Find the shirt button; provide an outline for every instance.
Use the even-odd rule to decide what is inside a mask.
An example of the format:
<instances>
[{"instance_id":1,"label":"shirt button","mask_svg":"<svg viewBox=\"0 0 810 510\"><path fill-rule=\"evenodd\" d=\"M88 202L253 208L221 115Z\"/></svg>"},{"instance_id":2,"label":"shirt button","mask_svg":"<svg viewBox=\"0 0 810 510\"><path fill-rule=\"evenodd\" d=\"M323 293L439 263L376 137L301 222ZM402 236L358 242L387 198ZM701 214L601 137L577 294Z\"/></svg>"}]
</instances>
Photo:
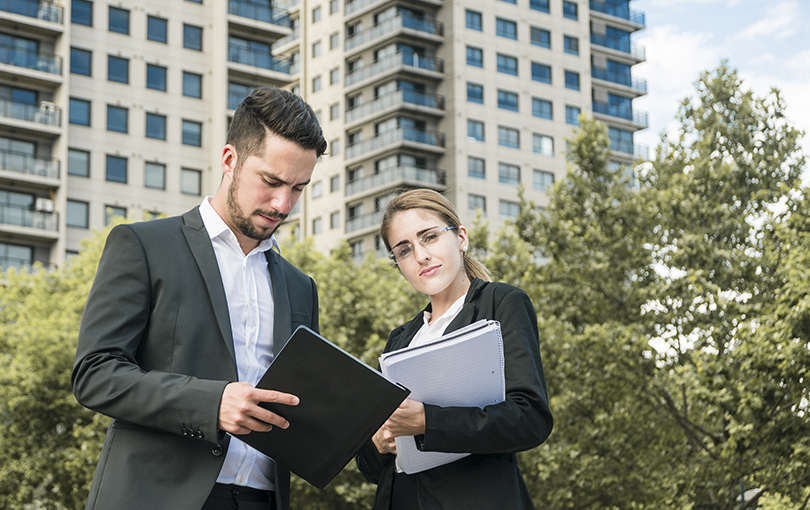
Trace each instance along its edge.
<instances>
[{"instance_id":1,"label":"shirt button","mask_svg":"<svg viewBox=\"0 0 810 510\"><path fill-rule=\"evenodd\" d=\"M221 446L219 444L212 449L212 454L217 457L222 455L223 451Z\"/></svg>"}]
</instances>

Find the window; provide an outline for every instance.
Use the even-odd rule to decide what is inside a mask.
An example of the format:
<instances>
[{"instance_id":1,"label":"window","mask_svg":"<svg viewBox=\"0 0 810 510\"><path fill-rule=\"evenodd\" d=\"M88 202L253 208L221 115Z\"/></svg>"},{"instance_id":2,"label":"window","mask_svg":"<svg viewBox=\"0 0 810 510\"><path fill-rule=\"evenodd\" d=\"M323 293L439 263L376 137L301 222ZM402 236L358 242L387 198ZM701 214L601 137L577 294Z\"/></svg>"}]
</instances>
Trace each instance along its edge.
<instances>
[{"instance_id":1,"label":"window","mask_svg":"<svg viewBox=\"0 0 810 510\"><path fill-rule=\"evenodd\" d=\"M191 50L202 51L202 29L203 28L185 24L183 26L183 47Z\"/></svg>"},{"instance_id":2,"label":"window","mask_svg":"<svg viewBox=\"0 0 810 510\"><path fill-rule=\"evenodd\" d=\"M181 192L185 194L197 195L201 195L201 171L187 168L181 168Z\"/></svg>"},{"instance_id":3,"label":"window","mask_svg":"<svg viewBox=\"0 0 810 510\"><path fill-rule=\"evenodd\" d=\"M19 270L24 267L30 269L33 261L33 248L28 246L22 246L4 243L0 243L0 265L4 269L15 268Z\"/></svg>"},{"instance_id":4,"label":"window","mask_svg":"<svg viewBox=\"0 0 810 510\"><path fill-rule=\"evenodd\" d=\"M474 11L468 9L466 12L466 28L479 31L482 31L482 13Z\"/></svg>"},{"instance_id":5,"label":"window","mask_svg":"<svg viewBox=\"0 0 810 510\"><path fill-rule=\"evenodd\" d=\"M68 175L71 175L83 177L89 177L90 153L87 151L76 149L68 149Z\"/></svg>"},{"instance_id":6,"label":"window","mask_svg":"<svg viewBox=\"0 0 810 510\"><path fill-rule=\"evenodd\" d=\"M467 46L466 51L467 65L478 67L483 67L483 49Z\"/></svg>"},{"instance_id":7,"label":"window","mask_svg":"<svg viewBox=\"0 0 810 510\"><path fill-rule=\"evenodd\" d=\"M311 197L314 198L318 198L322 196L323 192L323 186L321 181L316 181L318 182L313 183L311 189Z\"/></svg>"},{"instance_id":8,"label":"window","mask_svg":"<svg viewBox=\"0 0 810 510\"><path fill-rule=\"evenodd\" d=\"M126 218L127 212L126 208L114 206L106 205L105 208L105 226L109 225L114 217L119 217Z\"/></svg>"},{"instance_id":9,"label":"window","mask_svg":"<svg viewBox=\"0 0 810 510\"><path fill-rule=\"evenodd\" d=\"M576 90L580 90L580 80L579 73L570 71L565 71L565 87L569 89Z\"/></svg>"},{"instance_id":10,"label":"window","mask_svg":"<svg viewBox=\"0 0 810 510\"><path fill-rule=\"evenodd\" d=\"M146 64L146 87L155 90L166 91L167 85L167 71L165 67L152 64Z\"/></svg>"},{"instance_id":11,"label":"window","mask_svg":"<svg viewBox=\"0 0 810 510\"><path fill-rule=\"evenodd\" d=\"M475 103L483 104L483 86L478 84L471 83L467 82L467 101Z\"/></svg>"},{"instance_id":12,"label":"window","mask_svg":"<svg viewBox=\"0 0 810 510\"><path fill-rule=\"evenodd\" d=\"M340 190L340 177L339 175L335 175L330 178L330 193L332 193L336 192ZM335 142L333 142L332 141L333 147Z\"/></svg>"},{"instance_id":13,"label":"window","mask_svg":"<svg viewBox=\"0 0 810 510\"><path fill-rule=\"evenodd\" d=\"M161 43L167 43L167 20L165 19L152 16L147 16L147 39L153 41Z\"/></svg>"},{"instance_id":14,"label":"window","mask_svg":"<svg viewBox=\"0 0 810 510\"><path fill-rule=\"evenodd\" d=\"M333 14L337 13L339 9L339 4L338 0L330 0L330 15Z\"/></svg>"},{"instance_id":15,"label":"window","mask_svg":"<svg viewBox=\"0 0 810 510\"><path fill-rule=\"evenodd\" d=\"M551 48L550 37L550 31L541 28L535 27L530 27L530 38L531 44L547 48Z\"/></svg>"},{"instance_id":16,"label":"window","mask_svg":"<svg viewBox=\"0 0 810 510\"><path fill-rule=\"evenodd\" d=\"M476 178L485 179L485 162L482 158L468 157L468 176Z\"/></svg>"},{"instance_id":17,"label":"window","mask_svg":"<svg viewBox=\"0 0 810 510\"><path fill-rule=\"evenodd\" d=\"M517 39L517 24L513 21L507 20L500 18L496 18L496 35L498 36L507 38L515 40Z\"/></svg>"},{"instance_id":18,"label":"window","mask_svg":"<svg viewBox=\"0 0 810 510\"><path fill-rule=\"evenodd\" d=\"M108 58L108 80L121 83L128 83L128 68L129 60L124 58L117 57L109 55Z\"/></svg>"},{"instance_id":19,"label":"window","mask_svg":"<svg viewBox=\"0 0 810 510\"><path fill-rule=\"evenodd\" d=\"M202 79L202 75L184 71L182 75L183 79L183 95L188 97L201 98Z\"/></svg>"},{"instance_id":20,"label":"window","mask_svg":"<svg viewBox=\"0 0 810 510\"><path fill-rule=\"evenodd\" d=\"M338 84L339 80L339 68L335 68L330 71L330 85Z\"/></svg>"},{"instance_id":21,"label":"window","mask_svg":"<svg viewBox=\"0 0 810 510\"><path fill-rule=\"evenodd\" d=\"M549 172L538 170L534 170L534 179L533 188L539 190L544 191L548 191L554 183L554 174Z\"/></svg>"},{"instance_id":22,"label":"window","mask_svg":"<svg viewBox=\"0 0 810 510\"><path fill-rule=\"evenodd\" d=\"M518 61L516 57L511 56L502 54L497 54L497 68L498 72L518 76Z\"/></svg>"},{"instance_id":23,"label":"window","mask_svg":"<svg viewBox=\"0 0 810 510\"><path fill-rule=\"evenodd\" d=\"M634 154L633 133L629 131L626 131L611 127L609 130L610 150L620 152L627 154Z\"/></svg>"},{"instance_id":24,"label":"window","mask_svg":"<svg viewBox=\"0 0 810 510\"><path fill-rule=\"evenodd\" d=\"M499 163L499 182L502 183L514 185L520 185L520 170L519 166L510 164Z\"/></svg>"},{"instance_id":25,"label":"window","mask_svg":"<svg viewBox=\"0 0 810 510\"><path fill-rule=\"evenodd\" d=\"M330 120L335 120L339 118L340 114L340 107L339 103L334 103L334 104L330 106Z\"/></svg>"},{"instance_id":26,"label":"window","mask_svg":"<svg viewBox=\"0 0 810 510\"><path fill-rule=\"evenodd\" d=\"M107 155L106 158L106 180L112 182L127 183L127 159L119 156Z\"/></svg>"},{"instance_id":27,"label":"window","mask_svg":"<svg viewBox=\"0 0 810 510\"><path fill-rule=\"evenodd\" d=\"M128 109L111 105L107 105L107 130L123 133L128 133Z\"/></svg>"},{"instance_id":28,"label":"window","mask_svg":"<svg viewBox=\"0 0 810 510\"><path fill-rule=\"evenodd\" d=\"M563 14L565 18L576 20L578 19L578 7L576 3L563 0Z\"/></svg>"},{"instance_id":29,"label":"window","mask_svg":"<svg viewBox=\"0 0 810 510\"><path fill-rule=\"evenodd\" d=\"M517 129L500 126L498 128L498 144L502 146L513 148L519 148L519 132Z\"/></svg>"},{"instance_id":30,"label":"window","mask_svg":"<svg viewBox=\"0 0 810 510\"><path fill-rule=\"evenodd\" d=\"M320 56L322 51L322 46L321 41L316 41L312 46L312 57L314 58Z\"/></svg>"},{"instance_id":31,"label":"window","mask_svg":"<svg viewBox=\"0 0 810 510\"><path fill-rule=\"evenodd\" d=\"M312 11L312 21L313 23L317 22L321 20L321 7L319 6L315 7Z\"/></svg>"},{"instance_id":32,"label":"window","mask_svg":"<svg viewBox=\"0 0 810 510\"><path fill-rule=\"evenodd\" d=\"M548 136L537 134L533 134L533 152L546 156L553 156L553 139Z\"/></svg>"},{"instance_id":33,"label":"window","mask_svg":"<svg viewBox=\"0 0 810 510\"><path fill-rule=\"evenodd\" d=\"M549 4L549 0L530 0L530 8L536 10L543 12L550 13Z\"/></svg>"},{"instance_id":34,"label":"window","mask_svg":"<svg viewBox=\"0 0 810 510\"><path fill-rule=\"evenodd\" d=\"M472 120L468 120L468 140L480 141L484 141L484 123L479 121Z\"/></svg>"},{"instance_id":35,"label":"window","mask_svg":"<svg viewBox=\"0 0 810 510\"><path fill-rule=\"evenodd\" d=\"M89 206L87 202L76 201L68 199L67 201L66 214L67 227L88 228L88 212Z\"/></svg>"},{"instance_id":36,"label":"window","mask_svg":"<svg viewBox=\"0 0 810 510\"><path fill-rule=\"evenodd\" d=\"M322 229L322 220L320 217L318 218L313 219L312 224L312 232L313 234L317 234L321 233Z\"/></svg>"},{"instance_id":37,"label":"window","mask_svg":"<svg viewBox=\"0 0 810 510\"><path fill-rule=\"evenodd\" d=\"M129 11L111 6L109 8L109 20L108 27L109 31L129 35Z\"/></svg>"},{"instance_id":38,"label":"window","mask_svg":"<svg viewBox=\"0 0 810 510\"><path fill-rule=\"evenodd\" d=\"M238 106L252 91L255 87L234 83L228 83L228 108L231 110L235 110Z\"/></svg>"},{"instance_id":39,"label":"window","mask_svg":"<svg viewBox=\"0 0 810 510\"><path fill-rule=\"evenodd\" d=\"M511 92L502 90L498 90L498 106L500 109L504 109L512 111L518 111L518 94Z\"/></svg>"},{"instance_id":40,"label":"window","mask_svg":"<svg viewBox=\"0 0 810 510\"><path fill-rule=\"evenodd\" d=\"M70 72L76 74L91 76L91 72L92 52L90 51L71 47L70 52Z\"/></svg>"},{"instance_id":41,"label":"window","mask_svg":"<svg viewBox=\"0 0 810 510\"><path fill-rule=\"evenodd\" d=\"M338 212L332 212L330 215L330 228L333 229L338 228L340 225L340 213Z\"/></svg>"},{"instance_id":42,"label":"window","mask_svg":"<svg viewBox=\"0 0 810 510\"><path fill-rule=\"evenodd\" d=\"M182 143L188 145L197 146L201 146L201 123L193 121L183 120L182 123Z\"/></svg>"},{"instance_id":43,"label":"window","mask_svg":"<svg viewBox=\"0 0 810 510\"><path fill-rule=\"evenodd\" d=\"M553 118L552 109L552 105L551 101L549 101L537 98L532 98L532 114L533 116L551 120Z\"/></svg>"},{"instance_id":44,"label":"window","mask_svg":"<svg viewBox=\"0 0 810 510\"><path fill-rule=\"evenodd\" d=\"M535 62L532 62L531 67L532 76L532 80L550 84L552 83L551 76L551 66Z\"/></svg>"},{"instance_id":45,"label":"window","mask_svg":"<svg viewBox=\"0 0 810 510\"><path fill-rule=\"evenodd\" d=\"M74 98L69 98L69 123L79 125L90 126L90 101Z\"/></svg>"},{"instance_id":46,"label":"window","mask_svg":"<svg viewBox=\"0 0 810 510\"><path fill-rule=\"evenodd\" d=\"M470 215L476 215L479 209L485 217L486 214L486 201L485 197L477 195L470 194L468 197L468 208Z\"/></svg>"},{"instance_id":47,"label":"window","mask_svg":"<svg viewBox=\"0 0 810 510\"><path fill-rule=\"evenodd\" d=\"M571 106L566 106L566 123L572 125L579 126L579 116L581 112L580 108Z\"/></svg>"},{"instance_id":48,"label":"window","mask_svg":"<svg viewBox=\"0 0 810 510\"><path fill-rule=\"evenodd\" d=\"M193 3L202 4L202 0L187 0L185 1L189 1Z\"/></svg>"},{"instance_id":49,"label":"window","mask_svg":"<svg viewBox=\"0 0 810 510\"><path fill-rule=\"evenodd\" d=\"M146 162L144 168L145 181L144 186L150 188L165 189L165 165L157 163Z\"/></svg>"},{"instance_id":50,"label":"window","mask_svg":"<svg viewBox=\"0 0 810 510\"><path fill-rule=\"evenodd\" d=\"M505 200L500 200L499 207L500 211L500 217L504 219L516 218L520 211L519 203L511 201Z\"/></svg>"},{"instance_id":51,"label":"window","mask_svg":"<svg viewBox=\"0 0 810 510\"><path fill-rule=\"evenodd\" d=\"M575 55L579 55L579 51L578 38L573 37L569 36L564 36L564 51L569 54Z\"/></svg>"},{"instance_id":52,"label":"window","mask_svg":"<svg viewBox=\"0 0 810 510\"><path fill-rule=\"evenodd\" d=\"M312 81L312 92L318 92L321 88L321 84L322 82L320 74L319 76L314 77Z\"/></svg>"},{"instance_id":53,"label":"window","mask_svg":"<svg viewBox=\"0 0 810 510\"><path fill-rule=\"evenodd\" d=\"M71 0L71 23L88 26L92 26L92 2L84 0Z\"/></svg>"},{"instance_id":54,"label":"window","mask_svg":"<svg viewBox=\"0 0 810 510\"><path fill-rule=\"evenodd\" d=\"M330 37L330 50L338 48L339 44L339 33L335 32Z\"/></svg>"},{"instance_id":55,"label":"window","mask_svg":"<svg viewBox=\"0 0 810 510\"><path fill-rule=\"evenodd\" d=\"M146 113L146 132L145 136L148 138L152 138L162 140L166 140L166 116L152 113Z\"/></svg>"}]
</instances>

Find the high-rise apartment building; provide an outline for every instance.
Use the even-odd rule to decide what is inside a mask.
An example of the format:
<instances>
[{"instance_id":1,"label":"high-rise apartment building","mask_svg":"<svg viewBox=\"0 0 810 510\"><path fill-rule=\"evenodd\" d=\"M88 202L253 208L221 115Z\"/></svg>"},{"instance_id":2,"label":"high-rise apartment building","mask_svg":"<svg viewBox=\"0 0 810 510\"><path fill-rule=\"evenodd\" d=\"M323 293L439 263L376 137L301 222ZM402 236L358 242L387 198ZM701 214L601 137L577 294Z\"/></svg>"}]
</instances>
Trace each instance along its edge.
<instances>
[{"instance_id":1,"label":"high-rise apartment building","mask_svg":"<svg viewBox=\"0 0 810 510\"><path fill-rule=\"evenodd\" d=\"M590 114L609 125L615 165L631 163L637 154L632 133L647 126L646 116L632 108L632 99L646 93L646 82L632 76L631 66L644 60L644 51L631 42L631 33L644 27L643 15L629 9L627 0L467 0L458 3L439 0L293 0L283 4L257 0L76 1L60 4L30 0L0 0L0 266L30 266L35 260L54 267L80 248L79 240L117 215L143 216L181 213L214 192L221 178L219 162L230 116L238 102L257 85L273 85L299 92L319 114L329 146L300 202L280 230L280 235L312 236L320 249L327 250L347 239L357 257L383 248L375 233L387 199L397 190L418 186L436 189L455 202L465 224L480 210L493 227L516 213L516 185L524 184L528 197L543 206L548 187L566 172L565 143L580 113Z\"/></svg>"}]
</instances>

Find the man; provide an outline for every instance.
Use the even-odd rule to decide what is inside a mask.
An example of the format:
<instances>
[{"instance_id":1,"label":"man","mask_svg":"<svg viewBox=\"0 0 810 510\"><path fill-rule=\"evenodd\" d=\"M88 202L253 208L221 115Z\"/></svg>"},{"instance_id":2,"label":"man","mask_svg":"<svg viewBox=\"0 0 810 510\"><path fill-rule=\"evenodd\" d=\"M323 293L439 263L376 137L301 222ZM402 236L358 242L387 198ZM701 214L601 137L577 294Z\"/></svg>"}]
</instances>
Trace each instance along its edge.
<instances>
[{"instance_id":1,"label":"man","mask_svg":"<svg viewBox=\"0 0 810 510\"><path fill-rule=\"evenodd\" d=\"M317 290L312 280L270 249L277 244L272 234L295 205L326 146L317 118L305 101L288 92L266 87L255 90L236 110L221 157L223 177L215 195L182 216L115 227L109 235L83 315L72 379L73 392L81 404L112 418L87 502L87 509L189 509L289 509L289 471L231 436L289 426L285 419L258 406L261 401L297 405L296 396L253 387L298 324L318 330Z\"/></svg>"}]
</instances>

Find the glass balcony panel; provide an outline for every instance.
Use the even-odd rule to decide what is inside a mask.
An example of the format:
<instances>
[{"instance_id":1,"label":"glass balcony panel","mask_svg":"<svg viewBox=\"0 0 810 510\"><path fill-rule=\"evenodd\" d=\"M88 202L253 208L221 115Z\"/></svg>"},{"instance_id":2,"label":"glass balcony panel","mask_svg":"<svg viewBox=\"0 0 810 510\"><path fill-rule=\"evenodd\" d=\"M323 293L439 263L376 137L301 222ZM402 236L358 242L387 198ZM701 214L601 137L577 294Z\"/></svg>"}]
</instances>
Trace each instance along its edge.
<instances>
[{"instance_id":1,"label":"glass balcony panel","mask_svg":"<svg viewBox=\"0 0 810 510\"><path fill-rule=\"evenodd\" d=\"M55 3L33 0L0 0L0 11L8 12L46 21L62 24L63 16L63 8Z\"/></svg>"},{"instance_id":2,"label":"glass balcony panel","mask_svg":"<svg viewBox=\"0 0 810 510\"><path fill-rule=\"evenodd\" d=\"M430 185L442 185L446 184L446 173L435 169L419 167L412 165L401 165L388 168L376 174L364 177L357 180L348 182L345 189L346 197L369 189L404 180L411 180Z\"/></svg>"},{"instance_id":3,"label":"glass balcony panel","mask_svg":"<svg viewBox=\"0 0 810 510\"><path fill-rule=\"evenodd\" d=\"M346 86L350 86L362 80L386 71L400 65L403 65L420 69L442 73L443 71L443 60L435 57L430 57L423 54L397 51L399 52L388 55L376 61L371 64L346 75Z\"/></svg>"},{"instance_id":4,"label":"glass balcony panel","mask_svg":"<svg viewBox=\"0 0 810 510\"><path fill-rule=\"evenodd\" d=\"M590 0L590 9L599 12L624 19L625 19L639 25L645 26L645 13L629 9L628 5L621 5L611 4L603 1L595 0Z\"/></svg>"},{"instance_id":5,"label":"glass balcony panel","mask_svg":"<svg viewBox=\"0 0 810 510\"><path fill-rule=\"evenodd\" d=\"M14 205L10 204L0 204L0 224L32 228L50 231L57 231L58 227L57 217L55 213L39 211L34 211L25 206Z\"/></svg>"},{"instance_id":6,"label":"glass balcony panel","mask_svg":"<svg viewBox=\"0 0 810 510\"><path fill-rule=\"evenodd\" d=\"M397 89L397 90L384 94L369 103L364 104L351 109L346 112L346 122L351 122L395 105L406 103L438 109L444 109L444 97L440 95L426 93L408 89Z\"/></svg>"},{"instance_id":7,"label":"glass balcony panel","mask_svg":"<svg viewBox=\"0 0 810 510\"><path fill-rule=\"evenodd\" d=\"M269 53L253 51L249 49L232 44L229 44L229 61L233 62L275 71L287 74L290 74L290 62L286 59L275 58Z\"/></svg>"},{"instance_id":8,"label":"glass balcony panel","mask_svg":"<svg viewBox=\"0 0 810 510\"><path fill-rule=\"evenodd\" d=\"M602 46L629 54L638 59L645 60L646 55L646 51L644 47L640 46L633 42L626 39L612 38L598 34L591 34L590 39L592 43L597 45Z\"/></svg>"},{"instance_id":9,"label":"glass balcony panel","mask_svg":"<svg viewBox=\"0 0 810 510\"><path fill-rule=\"evenodd\" d=\"M366 214L353 218L347 220L345 226L345 232L348 233L358 230L374 226L378 226L381 222L384 211L381 210Z\"/></svg>"},{"instance_id":10,"label":"glass balcony panel","mask_svg":"<svg viewBox=\"0 0 810 510\"><path fill-rule=\"evenodd\" d=\"M350 50L362 44L402 28L407 28L433 35L443 36L443 23L426 18L418 17L412 14L402 13L398 14L381 22L376 24L369 29L361 32L347 39L345 43L346 50Z\"/></svg>"},{"instance_id":11,"label":"glass balcony panel","mask_svg":"<svg viewBox=\"0 0 810 510\"><path fill-rule=\"evenodd\" d=\"M290 28L291 26L291 20L288 12L280 9L273 9L270 2L259 2L247 0L229 0L229 13L238 16Z\"/></svg>"},{"instance_id":12,"label":"glass balcony panel","mask_svg":"<svg viewBox=\"0 0 810 510\"><path fill-rule=\"evenodd\" d=\"M442 132L409 127L399 127L384 131L372 138L347 147L346 152L346 158L349 159L380 148L400 142L407 141L425 144L440 147L445 147L445 136Z\"/></svg>"},{"instance_id":13,"label":"glass balcony panel","mask_svg":"<svg viewBox=\"0 0 810 510\"><path fill-rule=\"evenodd\" d=\"M45 105L39 106L6 100L0 100L0 117L10 118L38 123L53 126L60 126L61 110L53 105Z\"/></svg>"},{"instance_id":14,"label":"glass balcony panel","mask_svg":"<svg viewBox=\"0 0 810 510\"><path fill-rule=\"evenodd\" d=\"M593 109L594 113L598 113L615 117L631 121L637 124L648 127L648 115L646 112L636 111L631 107L620 105L613 105L606 103L594 101L593 104Z\"/></svg>"},{"instance_id":15,"label":"glass balcony panel","mask_svg":"<svg viewBox=\"0 0 810 510\"><path fill-rule=\"evenodd\" d=\"M34 50L16 47L8 45L0 45L0 63L28 69L36 70L58 75L62 75L62 60L61 56Z\"/></svg>"},{"instance_id":16,"label":"glass balcony panel","mask_svg":"<svg viewBox=\"0 0 810 510\"><path fill-rule=\"evenodd\" d=\"M592 78L608 81L629 87L640 92L645 93L647 92L647 83L645 79L633 78L631 74L624 72L610 71L606 69L592 68L591 71Z\"/></svg>"},{"instance_id":17,"label":"glass balcony panel","mask_svg":"<svg viewBox=\"0 0 810 510\"><path fill-rule=\"evenodd\" d=\"M52 158L44 158L25 153L5 150L0 150L0 169L14 172L51 178L59 178L59 161Z\"/></svg>"}]
</instances>

